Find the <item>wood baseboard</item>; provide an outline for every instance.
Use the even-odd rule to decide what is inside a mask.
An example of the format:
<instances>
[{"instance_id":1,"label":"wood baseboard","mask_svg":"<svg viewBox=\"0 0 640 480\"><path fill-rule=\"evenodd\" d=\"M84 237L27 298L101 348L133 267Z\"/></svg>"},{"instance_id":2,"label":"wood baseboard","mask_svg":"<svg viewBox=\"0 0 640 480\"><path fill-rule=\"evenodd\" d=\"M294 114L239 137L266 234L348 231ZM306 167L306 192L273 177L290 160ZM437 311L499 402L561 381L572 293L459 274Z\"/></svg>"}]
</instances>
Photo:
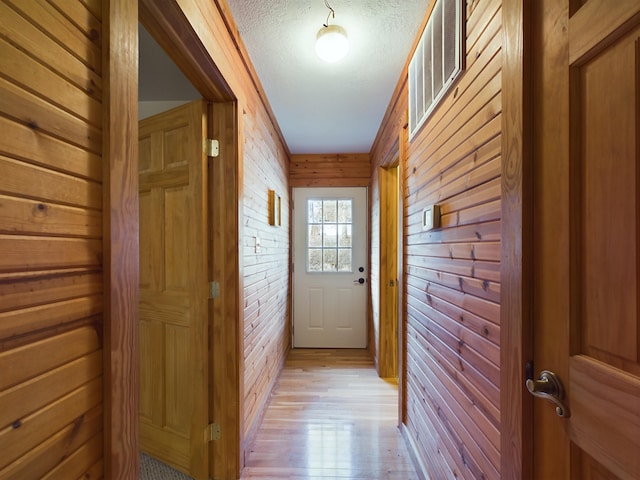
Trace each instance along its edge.
<instances>
[{"instance_id":1,"label":"wood baseboard","mask_svg":"<svg viewBox=\"0 0 640 480\"><path fill-rule=\"evenodd\" d=\"M411 459L415 468L417 474L420 480L430 480L431 477L429 476L427 468L417 451L416 443L413 437L407 428L405 424L401 424L400 429L402 436L404 440Z\"/></svg>"}]
</instances>

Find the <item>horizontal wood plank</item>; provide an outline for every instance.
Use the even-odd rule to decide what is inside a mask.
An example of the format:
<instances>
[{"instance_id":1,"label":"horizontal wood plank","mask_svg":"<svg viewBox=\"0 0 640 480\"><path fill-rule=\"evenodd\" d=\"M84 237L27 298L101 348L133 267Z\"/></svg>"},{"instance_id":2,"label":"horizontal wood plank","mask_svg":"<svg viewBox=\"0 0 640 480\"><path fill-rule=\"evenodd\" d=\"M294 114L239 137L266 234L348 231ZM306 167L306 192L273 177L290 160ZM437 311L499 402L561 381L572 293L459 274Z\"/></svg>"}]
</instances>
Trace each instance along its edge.
<instances>
[{"instance_id":1,"label":"horizontal wood plank","mask_svg":"<svg viewBox=\"0 0 640 480\"><path fill-rule=\"evenodd\" d=\"M53 328L76 322L80 320L89 318L102 312L103 304L101 296L93 296L69 300L18 310L0 313L0 340L16 336Z\"/></svg>"},{"instance_id":2,"label":"horizontal wood plank","mask_svg":"<svg viewBox=\"0 0 640 480\"><path fill-rule=\"evenodd\" d=\"M370 173L370 158L368 154L317 154L305 155L292 155L289 173L289 182L291 187L348 186L368 186Z\"/></svg>"},{"instance_id":3,"label":"horizontal wood plank","mask_svg":"<svg viewBox=\"0 0 640 480\"><path fill-rule=\"evenodd\" d=\"M78 87L88 95L94 97L99 100L101 98L102 82L101 77L90 69L78 58L6 4L2 3L0 7L0 35L11 39L13 44L22 50L27 52L51 70L72 84Z\"/></svg>"},{"instance_id":4,"label":"horizontal wood plank","mask_svg":"<svg viewBox=\"0 0 640 480\"><path fill-rule=\"evenodd\" d=\"M83 327L78 329L44 339L32 344L0 352L0 371L4 372L0 379L0 390L5 390L17 384L28 380L97 350L101 345L95 328L89 327ZM33 352L38 352L37 356Z\"/></svg>"},{"instance_id":5,"label":"horizontal wood plank","mask_svg":"<svg viewBox=\"0 0 640 480\"><path fill-rule=\"evenodd\" d=\"M102 374L102 353L99 349L87 355L18 385L8 390L0 391L0 404L8 407L0 410L0 429L5 428L17 419L25 417L32 412L42 408L53 398L58 398L88 382L94 378ZM32 355L38 355L38 351L34 351Z\"/></svg>"},{"instance_id":6,"label":"horizontal wood plank","mask_svg":"<svg viewBox=\"0 0 640 480\"><path fill-rule=\"evenodd\" d=\"M45 134L37 129L37 124L33 124L29 127L0 116L0 127L5 135L1 154L36 165L90 180L100 181L102 177L101 163L99 155L84 150Z\"/></svg>"},{"instance_id":7,"label":"horizontal wood plank","mask_svg":"<svg viewBox=\"0 0 640 480\"><path fill-rule=\"evenodd\" d=\"M73 206L91 208L99 211L102 205L102 187L97 183L66 174L35 166L21 161L8 158L0 155L0 169L7 174L0 177L0 192L13 196ZM47 185L47 189L42 189L43 185Z\"/></svg>"},{"instance_id":8,"label":"horizontal wood plank","mask_svg":"<svg viewBox=\"0 0 640 480\"><path fill-rule=\"evenodd\" d=\"M85 1L73 2L70 3L64 0L51 0L51 3L57 7L67 17L84 33L87 38L100 38L102 25L100 20L100 16L95 15L95 12L99 10L95 0L91 0L93 3L93 8L89 9L85 4Z\"/></svg>"},{"instance_id":9,"label":"horizontal wood plank","mask_svg":"<svg viewBox=\"0 0 640 480\"><path fill-rule=\"evenodd\" d=\"M78 421L68 425L40 444L31 449L24 455L0 471L0 478L7 480L21 480L29 478L42 478L63 459L68 457L82 445L101 431L103 419L101 405L86 412ZM87 477L90 478L102 478L100 475ZM99 463L99 468L103 467Z\"/></svg>"},{"instance_id":10,"label":"horizontal wood plank","mask_svg":"<svg viewBox=\"0 0 640 480\"><path fill-rule=\"evenodd\" d=\"M102 233L102 219L101 212L94 210L89 210L24 199L17 199L0 195L0 233L11 234L21 234L45 236L68 236L90 238L99 238Z\"/></svg>"},{"instance_id":11,"label":"horizontal wood plank","mask_svg":"<svg viewBox=\"0 0 640 480\"><path fill-rule=\"evenodd\" d=\"M48 2L26 2L19 0L4 0L13 8L52 37L58 39L59 43L72 52L94 71L101 74L102 62L100 45L98 36L88 36L75 25L64 13ZM101 10L100 0L91 0L93 5L91 11L95 14L95 10Z\"/></svg>"},{"instance_id":12,"label":"horizontal wood plank","mask_svg":"<svg viewBox=\"0 0 640 480\"><path fill-rule=\"evenodd\" d=\"M98 270L80 269L73 270L4 274L0 275L0 296L3 300L0 308L0 312L19 309L79 297L97 295L102 292L103 284L103 276Z\"/></svg>"},{"instance_id":13,"label":"horizontal wood plank","mask_svg":"<svg viewBox=\"0 0 640 480\"><path fill-rule=\"evenodd\" d=\"M52 402L48 406L21 419L16 423L0 430L0 444L4 445L3 455L0 459L0 469L5 467L26 453L40 443L43 438L47 438L75 421L102 401L102 378L98 377L89 383Z\"/></svg>"},{"instance_id":14,"label":"horizontal wood plank","mask_svg":"<svg viewBox=\"0 0 640 480\"><path fill-rule=\"evenodd\" d=\"M0 260L0 273L23 270L46 270L66 268L91 267L95 268L100 265L102 252L102 240L23 236L15 235L0 235L0 251L4 252Z\"/></svg>"},{"instance_id":15,"label":"horizontal wood plank","mask_svg":"<svg viewBox=\"0 0 640 480\"><path fill-rule=\"evenodd\" d=\"M43 480L66 479L78 479L93 478L88 475L88 472L95 468L96 463L100 464L103 457L103 439L102 435L98 434L90 438L81 446L67 457L63 458L60 463L53 468L48 474L43 477ZM98 474L102 475L101 469Z\"/></svg>"},{"instance_id":16,"label":"horizontal wood plank","mask_svg":"<svg viewBox=\"0 0 640 480\"><path fill-rule=\"evenodd\" d=\"M0 110L5 115L27 125L31 125L51 136L66 140L73 145L83 148L93 153L100 154L102 146L102 132L100 128L93 125L50 103L38 96L21 88L5 79L0 78Z\"/></svg>"},{"instance_id":17,"label":"horizontal wood plank","mask_svg":"<svg viewBox=\"0 0 640 480\"><path fill-rule=\"evenodd\" d=\"M51 103L87 121L98 128L101 124L101 117L102 109L99 101L47 68L36 60L4 40L0 40L0 55L3 59L3 74L12 82L24 89L30 91Z\"/></svg>"}]
</instances>

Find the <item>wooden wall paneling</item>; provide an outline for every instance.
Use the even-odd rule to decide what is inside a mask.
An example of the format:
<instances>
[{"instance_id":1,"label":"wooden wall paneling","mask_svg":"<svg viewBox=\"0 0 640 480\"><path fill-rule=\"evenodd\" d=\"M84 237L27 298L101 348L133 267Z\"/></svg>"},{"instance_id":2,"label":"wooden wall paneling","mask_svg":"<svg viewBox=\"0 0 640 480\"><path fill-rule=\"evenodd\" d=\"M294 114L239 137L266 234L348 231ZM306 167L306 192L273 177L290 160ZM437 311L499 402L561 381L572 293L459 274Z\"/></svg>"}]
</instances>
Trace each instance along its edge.
<instances>
[{"instance_id":1,"label":"wooden wall paneling","mask_svg":"<svg viewBox=\"0 0 640 480\"><path fill-rule=\"evenodd\" d=\"M369 154L295 154L291 158L289 181L291 187L335 187L358 186L369 186L371 171Z\"/></svg>"},{"instance_id":2,"label":"wooden wall paneling","mask_svg":"<svg viewBox=\"0 0 640 480\"><path fill-rule=\"evenodd\" d=\"M138 366L139 241L138 234L138 140L137 90L138 68L138 3L127 0L103 0L103 69L105 73L104 88L104 142L103 147L104 169L104 258L105 299L104 330L104 392L105 398L104 421L104 478L137 478L139 473L138 408L139 371Z\"/></svg>"},{"instance_id":3,"label":"wooden wall paneling","mask_svg":"<svg viewBox=\"0 0 640 480\"><path fill-rule=\"evenodd\" d=\"M49 400L49 396L57 398L77 388L101 374L101 351L95 351L87 355L70 361L62 366L47 372L28 382L22 383L11 389L0 393L0 402L6 405L15 405L15 409L0 411L0 425L8 425L17 418L24 418L31 412L44 407Z\"/></svg>"},{"instance_id":4,"label":"wooden wall paneling","mask_svg":"<svg viewBox=\"0 0 640 480\"><path fill-rule=\"evenodd\" d=\"M495 444L499 442L499 434L497 428L489 425L483 426L481 415L472 416L474 412L473 399L467 397L451 379L451 375L440 367L442 361L425 351L418 362L423 362L420 369L420 386L424 388L427 402L434 411L438 411L441 421L432 423L442 437L450 437L461 451L455 459L461 471L471 470L475 478L500 478L494 466L499 460L499 450ZM415 335L421 335L420 331L416 330Z\"/></svg>"},{"instance_id":5,"label":"wooden wall paneling","mask_svg":"<svg viewBox=\"0 0 640 480\"><path fill-rule=\"evenodd\" d=\"M14 196L20 195L33 200L49 201L56 204L90 209L99 212L102 205L102 187L99 183L86 180L78 176L81 172L75 173L59 172L43 167L31 165L21 160L13 159L0 155L0 167L7 174L2 185L2 193ZM46 204L40 205L36 204L37 210L32 215L47 219L48 208ZM23 150L19 152L21 156L27 156L31 153ZM45 190L40 187L47 183L51 187ZM87 217L93 212L86 212ZM8 229L8 225L2 229ZM59 222L50 222L54 224Z\"/></svg>"},{"instance_id":6,"label":"wooden wall paneling","mask_svg":"<svg viewBox=\"0 0 640 480\"><path fill-rule=\"evenodd\" d=\"M448 348L438 336L438 331L432 327L428 329L425 325L431 324L430 318L422 319L422 312L412 307L407 308L408 316L408 328L415 332L419 331L424 334L420 337L415 336L409 340L409 347L415 352L422 348L422 343L427 341L430 349L435 352L431 355L443 364L442 368L451 376L457 379L458 384L476 404L478 409L492 424L498 424L499 415L496 400L499 396L499 389L490 383L474 366L465 360L460 360L455 351Z\"/></svg>"},{"instance_id":7,"label":"wooden wall paneling","mask_svg":"<svg viewBox=\"0 0 640 480\"><path fill-rule=\"evenodd\" d=\"M41 442L43 438L47 439L66 426L72 423L78 418L102 401L102 378L98 377L61 397L53 400L46 406L33 412L19 420L20 424L13 424L4 428L0 435L0 442L3 446L3 459L0 464L3 468L25 455L33 448Z\"/></svg>"},{"instance_id":8,"label":"wooden wall paneling","mask_svg":"<svg viewBox=\"0 0 640 480\"><path fill-rule=\"evenodd\" d=\"M102 81L101 77L64 47L56 42L32 23L6 4L0 4L0 16L4 19L0 26L0 33L12 39L12 43L21 50L27 51L36 56L45 66L54 71L66 81L82 90L87 94L99 100L102 94ZM91 30L100 32L99 20L89 14L93 23Z\"/></svg>"},{"instance_id":9,"label":"wooden wall paneling","mask_svg":"<svg viewBox=\"0 0 640 480\"><path fill-rule=\"evenodd\" d=\"M71 423L51 437L30 450L24 461L15 462L0 471L1 478L9 480L20 480L30 478L42 478L63 458L68 458L71 453L76 451L92 438L101 437L103 419L102 414L102 406L100 405L85 413L81 423ZM91 478L100 478L103 474L103 464L101 460L92 466L86 473ZM102 459L102 452L100 452L100 459Z\"/></svg>"},{"instance_id":10,"label":"wooden wall paneling","mask_svg":"<svg viewBox=\"0 0 640 480\"><path fill-rule=\"evenodd\" d=\"M103 438L99 434L91 438L81 447L63 461L49 474L48 478L81 478L87 475L101 475L103 470L102 453L103 455Z\"/></svg>"},{"instance_id":11,"label":"wooden wall paneling","mask_svg":"<svg viewBox=\"0 0 640 480\"><path fill-rule=\"evenodd\" d=\"M4 374L0 380L0 389L5 390L15 386L26 379L30 379L47 372L48 370L57 368L72 360L87 354L100 348L98 335L94 327L83 327L58 335L10 349L4 349L0 354L0 365ZM42 355L33 355L34 350Z\"/></svg>"},{"instance_id":12,"label":"wooden wall paneling","mask_svg":"<svg viewBox=\"0 0 640 480\"><path fill-rule=\"evenodd\" d=\"M1 478L39 478L71 464L80 477L90 469L101 477L103 423L102 340L103 292L102 144L101 12L91 12L82 4L61 4L56 8L43 3L6 1L0 6L3 60L3 77L0 87L0 123L4 133L0 145L0 204L0 241L4 254L0 276L0 362L3 375L0 384L0 426ZM75 39L75 48L68 48L68 39ZM82 454L87 448L94 452L93 456Z\"/></svg>"},{"instance_id":13,"label":"wooden wall paneling","mask_svg":"<svg viewBox=\"0 0 640 480\"><path fill-rule=\"evenodd\" d=\"M56 137L64 136L71 143L94 153L100 154L102 143L101 130L99 126L88 124L84 121L59 107L49 103L35 94L26 91L4 79L0 79L0 108L6 115L14 118L24 124L28 124L33 118L38 118L37 128Z\"/></svg>"},{"instance_id":14,"label":"wooden wall paneling","mask_svg":"<svg viewBox=\"0 0 640 480\"><path fill-rule=\"evenodd\" d=\"M501 335L500 309L501 283L502 153L502 0L467 2L466 69L453 89L434 112L423 129L407 145L406 166L403 170L404 231L404 303L407 309L405 366L407 382L403 394L407 407L403 430L420 464L424 464L428 474L438 477L456 476L460 478L499 477L502 464L500 425ZM407 93L405 68L371 151L372 170L383 163L386 150L393 143L393 132L405 125L402 109ZM422 232L422 209L430 204L440 204L442 209L442 228Z\"/></svg>"},{"instance_id":15,"label":"wooden wall paneling","mask_svg":"<svg viewBox=\"0 0 640 480\"><path fill-rule=\"evenodd\" d=\"M291 341L290 326L289 249L290 211L289 167L288 156L277 136L270 133L269 112L259 103L260 97L256 91L247 97L248 103L243 106L242 124L245 140L243 147L244 173L243 231L242 240L244 247L243 267L244 299L243 309L245 378L244 383L244 427L245 449L249 449L266 408L270 392L282 366ZM281 200L281 226L268 225L268 190L274 190Z\"/></svg>"},{"instance_id":16,"label":"wooden wall paneling","mask_svg":"<svg viewBox=\"0 0 640 480\"><path fill-rule=\"evenodd\" d=\"M87 42L87 37L97 39L102 28L97 28L94 32L72 27L70 21L63 8L59 8L48 2L22 2L18 0L6 0L6 3L10 4L13 9L19 12L24 16L29 18L32 23L42 29L54 38L59 39L60 43L67 51L71 52L97 74L102 72L102 65L101 46L95 41ZM92 0L83 3L95 18L92 23L95 27L99 27L99 23L95 23L95 19L100 19L102 15L102 0Z\"/></svg>"},{"instance_id":17,"label":"wooden wall paneling","mask_svg":"<svg viewBox=\"0 0 640 480\"><path fill-rule=\"evenodd\" d=\"M455 436L455 432L443 430L443 424L433 425L423 413L425 409L433 414L436 413L437 406L427 401L423 403L420 399L412 398L409 405L409 421L407 430L424 432L419 443L422 451L426 450L435 452L436 457L432 459L421 459L427 466L426 472L431 476L439 475L443 478L459 478L464 470L464 465L456 451L463 448L461 441ZM410 390L424 388L425 381L423 376L424 368L421 363L421 359L427 354L423 351L421 355L411 355L411 361L415 357L415 362L410 362L409 385ZM408 331L410 336L415 334L409 326Z\"/></svg>"},{"instance_id":18,"label":"wooden wall paneling","mask_svg":"<svg viewBox=\"0 0 640 480\"><path fill-rule=\"evenodd\" d=\"M45 135L39 134L36 123L24 125L13 122L1 117L0 126L5 133L6 150L14 151L20 160L46 168L92 180L100 181L102 176L100 156L79 148L67 142Z\"/></svg>"},{"instance_id":19,"label":"wooden wall paneling","mask_svg":"<svg viewBox=\"0 0 640 480\"><path fill-rule=\"evenodd\" d=\"M85 91L70 83L65 79L43 65L29 55L13 46L2 42L0 46L0 52L6 60L3 64L3 70L25 88L31 91L37 92L55 105L59 105L91 123L92 125L99 126L101 119L101 108L100 103L96 98L87 97ZM85 95L79 94L80 91Z\"/></svg>"}]
</instances>

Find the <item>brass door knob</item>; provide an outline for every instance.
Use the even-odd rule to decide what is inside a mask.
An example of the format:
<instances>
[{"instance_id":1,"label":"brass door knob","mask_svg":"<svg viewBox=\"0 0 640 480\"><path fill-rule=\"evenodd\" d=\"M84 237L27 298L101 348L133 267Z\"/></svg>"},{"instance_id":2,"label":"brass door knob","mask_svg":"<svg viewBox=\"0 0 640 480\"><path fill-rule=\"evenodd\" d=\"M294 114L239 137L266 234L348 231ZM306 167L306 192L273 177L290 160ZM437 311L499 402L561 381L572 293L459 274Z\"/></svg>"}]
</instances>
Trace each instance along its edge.
<instances>
[{"instance_id":1,"label":"brass door knob","mask_svg":"<svg viewBox=\"0 0 640 480\"><path fill-rule=\"evenodd\" d=\"M543 370L537 380L530 378L526 380L526 384L527 390L533 395L548 400L556 405L556 413L561 417L566 418L570 417L570 411L568 407L564 402L565 394L562 383L556 374L552 371Z\"/></svg>"}]
</instances>

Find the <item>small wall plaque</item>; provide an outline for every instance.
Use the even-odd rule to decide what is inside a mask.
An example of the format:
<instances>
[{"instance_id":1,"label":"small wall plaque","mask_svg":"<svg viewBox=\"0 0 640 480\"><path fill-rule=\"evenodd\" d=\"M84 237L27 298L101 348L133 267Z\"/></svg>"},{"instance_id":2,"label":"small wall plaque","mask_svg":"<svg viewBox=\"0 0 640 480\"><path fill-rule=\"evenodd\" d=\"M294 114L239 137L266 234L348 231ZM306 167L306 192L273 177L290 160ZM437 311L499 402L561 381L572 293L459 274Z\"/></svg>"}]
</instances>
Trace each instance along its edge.
<instances>
[{"instance_id":1,"label":"small wall plaque","mask_svg":"<svg viewBox=\"0 0 640 480\"><path fill-rule=\"evenodd\" d=\"M422 230L425 231L435 229L440 227L440 205L431 205L423 209L422 216Z\"/></svg>"},{"instance_id":2,"label":"small wall plaque","mask_svg":"<svg viewBox=\"0 0 640 480\"><path fill-rule=\"evenodd\" d=\"M281 226L281 197L273 190L268 190L268 220L270 225L277 226Z\"/></svg>"}]
</instances>

